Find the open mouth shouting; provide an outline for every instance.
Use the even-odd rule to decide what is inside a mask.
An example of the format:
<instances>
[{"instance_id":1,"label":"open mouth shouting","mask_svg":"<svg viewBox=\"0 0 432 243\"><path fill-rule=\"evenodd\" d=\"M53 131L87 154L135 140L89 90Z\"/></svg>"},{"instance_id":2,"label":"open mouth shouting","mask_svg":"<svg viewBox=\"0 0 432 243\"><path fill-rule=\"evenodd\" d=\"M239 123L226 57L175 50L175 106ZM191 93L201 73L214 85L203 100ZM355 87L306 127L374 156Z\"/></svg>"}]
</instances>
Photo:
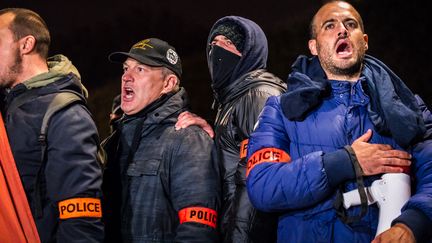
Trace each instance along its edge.
<instances>
[{"instance_id":1,"label":"open mouth shouting","mask_svg":"<svg viewBox=\"0 0 432 243\"><path fill-rule=\"evenodd\" d=\"M123 93L122 97L123 101L128 102L132 101L135 95L135 94L134 90L130 87L124 87L123 89Z\"/></svg>"},{"instance_id":2,"label":"open mouth shouting","mask_svg":"<svg viewBox=\"0 0 432 243\"><path fill-rule=\"evenodd\" d=\"M350 43L347 39L341 39L343 40L339 40L336 45L336 53L339 58L350 58L352 55L352 47Z\"/></svg>"}]
</instances>

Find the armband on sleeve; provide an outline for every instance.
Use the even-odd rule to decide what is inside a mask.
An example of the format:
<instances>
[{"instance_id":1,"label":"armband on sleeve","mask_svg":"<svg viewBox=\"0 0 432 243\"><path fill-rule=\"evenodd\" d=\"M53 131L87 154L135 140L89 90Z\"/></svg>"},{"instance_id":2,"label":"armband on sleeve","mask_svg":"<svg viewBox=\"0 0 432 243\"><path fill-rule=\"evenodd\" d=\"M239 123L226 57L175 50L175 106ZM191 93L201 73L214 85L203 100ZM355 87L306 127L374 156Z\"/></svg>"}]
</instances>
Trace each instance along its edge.
<instances>
[{"instance_id":1,"label":"armband on sleeve","mask_svg":"<svg viewBox=\"0 0 432 243\"><path fill-rule=\"evenodd\" d=\"M240 159L246 158L247 152L248 139L246 139L242 141L240 147Z\"/></svg>"},{"instance_id":2,"label":"armband on sleeve","mask_svg":"<svg viewBox=\"0 0 432 243\"><path fill-rule=\"evenodd\" d=\"M102 210L101 203L100 199L96 198L73 198L65 200L58 202L59 214L59 218L62 219L78 218L83 217L102 218Z\"/></svg>"},{"instance_id":3,"label":"armband on sleeve","mask_svg":"<svg viewBox=\"0 0 432 243\"><path fill-rule=\"evenodd\" d=\"M257 165L264 162L290 162L291 158L288 153L281 149L275 148L265 148L258 150L251 155L248 161L247 165L247 169L246 176L248 176L250 171Z\"/></svg>"},{"instance_id":4,"label":"armband on sleeve","mask_svg":"<svg viewBox=\"0 0 432 243\"><path fill-rule=\"evenodd\" d=\"M217 222L217 212L214 210L209 208L201 207L187 207L189 208L184 208L179 211L178 213L179 219L181 224L189 222L193 222L202 224L207 225L213 228L216 228Z\"/></svg>"}]
</instances>

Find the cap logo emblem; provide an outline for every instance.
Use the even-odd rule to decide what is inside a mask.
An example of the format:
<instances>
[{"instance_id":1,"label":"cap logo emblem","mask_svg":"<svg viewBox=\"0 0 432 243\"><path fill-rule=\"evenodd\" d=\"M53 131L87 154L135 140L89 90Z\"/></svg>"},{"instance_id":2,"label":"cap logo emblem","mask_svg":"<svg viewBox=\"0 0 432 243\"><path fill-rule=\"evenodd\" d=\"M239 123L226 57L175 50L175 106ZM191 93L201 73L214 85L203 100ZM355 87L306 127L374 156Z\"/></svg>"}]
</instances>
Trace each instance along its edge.
<instances>
[{"instance_id":1,"label":"cap logo emblem","mask_svg":"<svg viewBox=\"0 0 432 243\"><path fill-rule=\"evenodd\" d=\"M151 48L155 48L152 45L148 44L150 41L150 39L145 39L147 40L143 40L135 44L132 48L139 48L145 50L146 50L147 47Z\"/></svg>"},{"instance_id":2,"label":"cap logo emblem","mask_svg":"<svg viewBox=\"0 0 432 243\"><path fill-rule=\"evenodd\" d=\"M173 50L172 49L168 49L167 54L166 52L166 57L169 62L174 65L178 62L178 57L177 53Z\"/></svg>"}]
</instances>

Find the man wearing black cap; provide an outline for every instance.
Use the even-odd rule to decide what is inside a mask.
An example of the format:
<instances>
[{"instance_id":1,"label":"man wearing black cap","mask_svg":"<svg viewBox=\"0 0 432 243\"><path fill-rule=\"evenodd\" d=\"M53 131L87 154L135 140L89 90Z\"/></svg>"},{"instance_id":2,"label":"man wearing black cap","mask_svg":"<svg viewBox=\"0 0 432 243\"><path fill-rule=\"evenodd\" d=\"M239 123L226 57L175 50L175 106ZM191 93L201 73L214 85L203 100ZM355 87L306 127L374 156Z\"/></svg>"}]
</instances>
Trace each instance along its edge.
<instances>
[{"instance_id":1,"label":"man wearing black cap","mask_svg":"<svg viewBox=\"0 0 432 243\"><path fill-rule=\"evenodd\" d=\"M214 24L210 31L207 42L207 60L212 81L211 86L213 90L216 105L218 111L215 123L215 139L217 150L217 157L223 178L223 205L220 225L223 239L225 243L253 242L276 242L277 216L256 211L252 206L247 195L245 183L246 163L245 157L248 138L252 131L262 107L269 96L279 95L286 89L286 85L278 78L265 70L267 61L268 52L267 39L262 29L251 20L236 16L228 16L220 19ZM205 122L195 119L185 119L184 123L175 125L179 127L184 127L192 123L201 125Z\"/></svg>"},{"instance_id":2,"label":"man wearing black cap","mask_svg":"<svg viewBox=\"0 0 432 243\"><path fill-rule=\"evenodd\" d=\"M114 52L108 57L111 61L123 64L123 70L121 92L121 108L125 113L118 125L118 143L113 150L108 151L108 160L105 181L111 185L106 192L108 214L117 212L120 220L112 222L113 218L107 217L107 241L119 241L111 235L120 226L122 242L214 242L218 240L216 227L218 215L220 185L217 165L213 163L210 154L213 141L203 130L194 125L176 132L174 126L180 112L186 110L188 102L185 90L179 86L182 71L180 58L175 49L166 42L155 38L149 38L141 41L132 46L129 52ZM113 190L117 185L121 193L116 196ZM115 139L113 134L108 140ZM114 201L121 197L119 203Z\"/></svg>"}]
</instances>

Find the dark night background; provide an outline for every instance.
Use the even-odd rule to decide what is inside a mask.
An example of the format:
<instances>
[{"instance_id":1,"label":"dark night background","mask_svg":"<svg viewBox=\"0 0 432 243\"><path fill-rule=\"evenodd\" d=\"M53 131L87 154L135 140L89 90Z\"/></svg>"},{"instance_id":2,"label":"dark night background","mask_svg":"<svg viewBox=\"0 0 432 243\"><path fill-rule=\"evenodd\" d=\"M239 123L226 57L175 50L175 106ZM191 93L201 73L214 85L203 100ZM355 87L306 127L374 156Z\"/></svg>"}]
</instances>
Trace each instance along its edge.
<instances>
[{"instance_id":1,"label":"dark night background","mask_svg":"<svg viewBox=\"0 0 432 243\"><path fill-rule=\"evenodd\" d=\"M189 92L192 110L210 121L216 113L211 110L212 95L205 54L205 48L208 32L215 21L221 17L228 15L239 15L255 21L266 33L269 44L269 70L285 80L290 70L290 66L298 54L309 54L307 47L309 21L324 1L296 1L292 0L280 1L227 1L157 0L151 1L141 0L108 1L78 0L72 1L32 0L0 0L0 8L9 7L24 7L38 12L47 23L52 35L51 55L61 53L69 57L80 71L83 82L90 92L89 101L90 107L95 116L102 138L108 134L108 117L112 99L120 90L121 65L109 63L107 59L108 54L114 51L126 51L139 40L151 37L157 37L167 41L176 48L182 60L183 66L182 84ZM431 9L425 6L427 2L394 0L358 0L350 2L357 8L364 20L366 32L369 36L369 54L379 58L404 80L413 91L420 94L430 107L432 103L432 86L428 83L432 80L431 51L431 38L429 32L432 28L430 18Z\"/></svg>"}]
</instances>

